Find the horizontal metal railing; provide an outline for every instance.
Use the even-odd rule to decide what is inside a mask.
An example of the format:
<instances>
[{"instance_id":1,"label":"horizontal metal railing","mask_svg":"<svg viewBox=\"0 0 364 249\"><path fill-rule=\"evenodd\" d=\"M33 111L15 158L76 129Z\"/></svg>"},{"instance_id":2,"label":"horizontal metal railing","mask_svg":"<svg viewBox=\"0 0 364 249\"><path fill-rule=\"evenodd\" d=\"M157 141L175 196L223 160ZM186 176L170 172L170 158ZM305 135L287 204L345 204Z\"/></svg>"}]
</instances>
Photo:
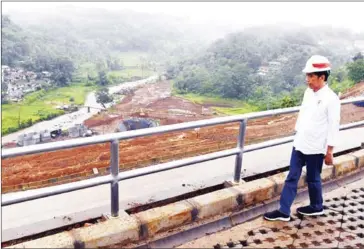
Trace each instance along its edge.
<instances>
[{"instance_id":1,"label":"horizontal metal railing","mask_svg":"<svg viewBox=\"0 0 364 249\"><path fill-rule=\"evenodd\" d=\"M95 178L57 186L57 188L47 188L25 195L6 198L3 197L1 205L4 206L60 194L105 184L111 184L111 216L118 216L119 206L119 193L118 182L124 180L186 166L220 158L236 155L236 159L234 173L234 182L240 181L243 158L243 153L292 142L293 136L282 138L244 147L245 135L247 120L252 119L283 114L293 113L299 111L300 107L293 107L246 114L210 119L178 124L125 132L95 136L96 137L80 138L66 141L54 142L50 144L42 144L3 150L1 159L25 155L71 148L107 142L111 142L111 146L110 175ZM119 173L119 141L121 140L158 134L170 132L210 126L220 124L232 123L234 122L240 122L239 134L236 148L183 159L124 172ZM340 126L340 130L350 129L355 127L364 126L364 120L358 122L347 124ZM364 101L364 97L359 97L341 101L341 104L346 104L360 102Z\"/></svg>"}]
</instances>

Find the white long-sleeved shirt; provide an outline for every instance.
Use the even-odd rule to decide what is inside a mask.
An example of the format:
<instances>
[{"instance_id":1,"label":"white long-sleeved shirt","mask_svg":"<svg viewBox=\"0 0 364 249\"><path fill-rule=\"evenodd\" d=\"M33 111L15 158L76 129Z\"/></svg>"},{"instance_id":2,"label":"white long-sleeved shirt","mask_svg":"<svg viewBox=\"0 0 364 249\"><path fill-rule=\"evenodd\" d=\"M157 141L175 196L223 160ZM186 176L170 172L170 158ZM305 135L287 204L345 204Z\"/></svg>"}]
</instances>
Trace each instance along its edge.
<instances>
[{"instance_id":1,"label":"white long-sleeved shirt","mask_svg":"<svg viewBox=\"0 0 364 249\"><path fill-rule=\"evenodd\" d=\"M341 107L339 97L326 85L316 92L309 88L306 89L300 111L296 123L295 129L297 133L296 133L294 141L294 146L296 150L300 151L304 154L326 154L327 146L337 146L338 144L339 129L340 123L340 111Z\"/></svg>"}]
</instances>

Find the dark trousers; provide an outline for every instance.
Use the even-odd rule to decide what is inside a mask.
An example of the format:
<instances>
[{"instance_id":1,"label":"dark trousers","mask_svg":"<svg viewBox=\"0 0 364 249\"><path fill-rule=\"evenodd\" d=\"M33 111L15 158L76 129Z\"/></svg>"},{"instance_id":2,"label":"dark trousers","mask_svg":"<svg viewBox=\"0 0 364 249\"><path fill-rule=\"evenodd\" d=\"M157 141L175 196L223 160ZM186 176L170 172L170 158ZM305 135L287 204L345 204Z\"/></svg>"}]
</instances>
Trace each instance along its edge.
<instances>
[{"instance_id":1,"label":"dark trousers","mask_svg":"<svg viewBox=\"0 0 364 249\"><path fill-rule=\"evenodd\" d=\"M298 183L302 172L302 167L306 164L307 172L307 176L306 180L308 185L310 204L311 207L316 210L321 210L323 207L322 186L321 181L321 174L324 158L324 154L320 154L306 155L299 151L297 151L293 146L290 163L289 173L287 177L281 194L280 203L280 211L286 215L290 215L290 209L293 202L296 196Z\"/></svg>"}]
</instances>

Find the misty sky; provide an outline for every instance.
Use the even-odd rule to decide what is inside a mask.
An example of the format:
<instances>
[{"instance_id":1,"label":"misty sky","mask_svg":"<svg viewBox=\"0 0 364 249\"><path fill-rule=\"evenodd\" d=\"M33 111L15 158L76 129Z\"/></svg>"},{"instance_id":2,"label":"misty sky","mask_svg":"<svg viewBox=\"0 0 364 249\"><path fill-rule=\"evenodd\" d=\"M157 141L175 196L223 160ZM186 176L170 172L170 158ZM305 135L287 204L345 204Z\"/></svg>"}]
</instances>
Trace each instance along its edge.
<instances>
[{"instance_id":1,"label":"misty sky","mask_svg":"<svg viewBox=\"0 0 364 249\"><path fill-rule=\"evenodd\" d=\"M364 31L364 26L361 20L364 8L364 2L288 2L203 2L110 2L69 2L65 3L55 2L31 2L27 3L15 2L2 2L2 12L7 14L10 9L20 9L23 11L42 11L59 6L64 4L77 6L102 8L110 10L127 9L141 12L158 13L162 13L170 15L190 18L191 22L202 23L209 22L225 24L230 23L236 25L248 26L272 23L297 23L308 26L315 25L331 25L335 27L339 27L348 28L354 31Z\"/></svg>"}]
</instances>

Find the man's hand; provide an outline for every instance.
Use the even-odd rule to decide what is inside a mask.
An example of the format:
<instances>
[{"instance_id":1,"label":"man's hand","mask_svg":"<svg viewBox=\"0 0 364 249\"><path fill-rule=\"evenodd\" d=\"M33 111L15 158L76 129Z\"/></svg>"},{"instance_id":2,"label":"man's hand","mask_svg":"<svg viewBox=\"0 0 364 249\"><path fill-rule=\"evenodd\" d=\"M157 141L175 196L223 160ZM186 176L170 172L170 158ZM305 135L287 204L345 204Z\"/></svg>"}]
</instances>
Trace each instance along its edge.
<instances>
[{"instance_id":1,"label":"man's hand","mask_svg":"<svg viewBox=\"0 0 364 249\"><path fill-rule=\"evenodd\" d=\"M333 163L333 153L327 153L325 156L325 164L328 165L332 165Z\"/></svg>"},{"instance_id":2,"label":"man's hand","mask_svg":"<svg viewBox=\"0 0 364 249\"><path fill-rule=\"evenodd\" d=\"M328 146L327 151L325 157L325 164L328 165L332 165L333 163L333 146Z\"/></svg>"}]
</instances>

